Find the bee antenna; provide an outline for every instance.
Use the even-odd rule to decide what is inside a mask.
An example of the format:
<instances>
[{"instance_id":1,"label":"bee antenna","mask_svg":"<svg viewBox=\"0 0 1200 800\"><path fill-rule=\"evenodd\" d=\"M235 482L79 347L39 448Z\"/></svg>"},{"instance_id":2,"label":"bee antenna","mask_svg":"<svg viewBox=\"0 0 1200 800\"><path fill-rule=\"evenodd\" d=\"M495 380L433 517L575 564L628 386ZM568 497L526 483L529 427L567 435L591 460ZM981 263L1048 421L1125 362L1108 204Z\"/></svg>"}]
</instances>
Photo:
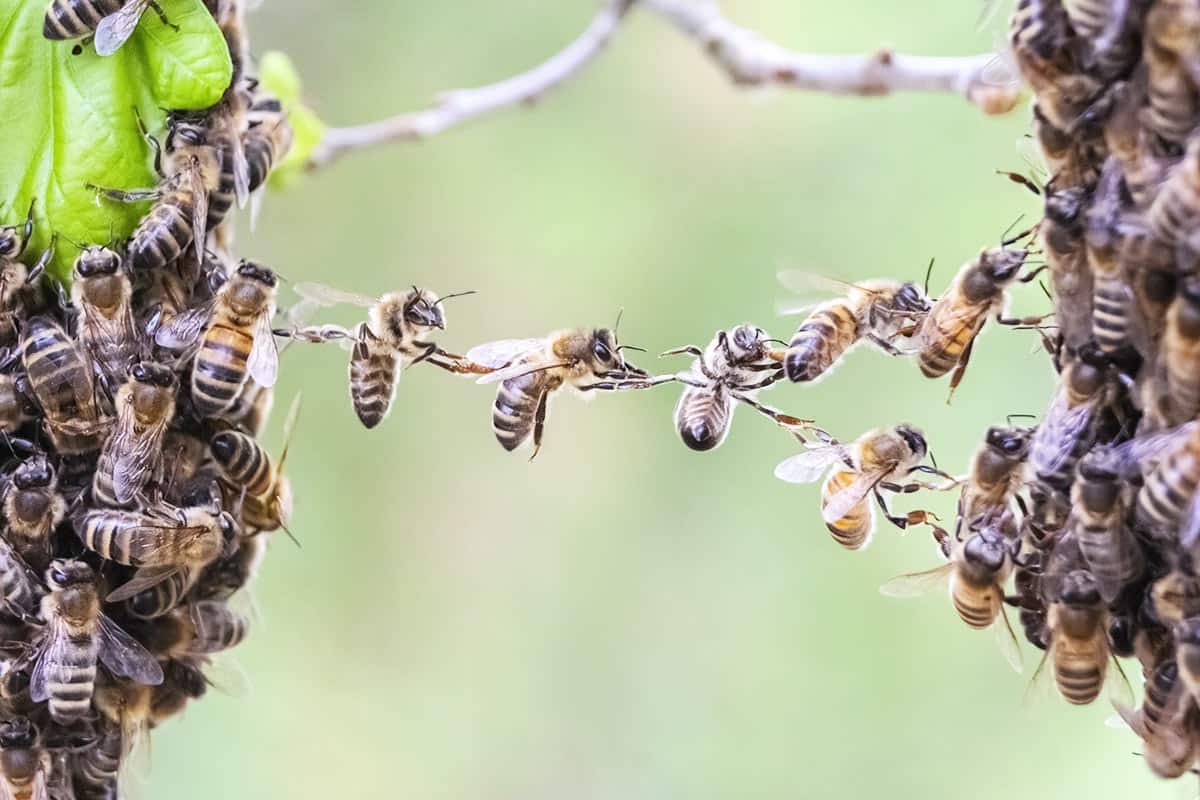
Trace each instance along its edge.
<instances>
[{"instance_id":1,"label":"bee antenna","mask_svg":"<svg viewBox=\"0 0 1200 800\"><path fill-rule=\"evenodd\" d=\"M476 290L468 290L450 294L441 297L431 305L436 306L444 301L444 300L456 297L460 297L469 295L476 294Z\"/></svg>"},{"instance_id":2,"label":"bee antenna","mask_svg":"<svg viewBox=\"0 0 1200 800\"><path fill-rule=\"evenodd\" d=\"M298 539L297 539L287 526L281 525L281 528L289 538L298 548L302 548L302 546Z\"/></svg>"},{"instance_id":3,"label":"bee antenna","mask_svg":"<svg viewBox=\"0 0 1200 800\"><path fill-rule=\"evenodd\" d=\"M929 284L934 264L935 258L931 257L927 269L924 281L924 293L927 297L929 294Z\"/></svg>"},{"instance_id":4,"label":"bee antenna","mask_svg":"<svg viewBox=\"0 0 1200 800\"><path fill-rule=\"evenodd\" d=\"M761 340L767 343L776 343L786 347L790 346L790 343L780 339L776 338L768 338Z\"/></svg>"},{"instance_id":5,"label":"bee antenna","mask_svg":"<svg viewBox=\"0 0 1200 800\"><path fill-rule=\"evenodd\" d=\"M937 462L936 457L931 448L927 451L929 456L931 464L934 469L939 469Z\"/></svg>"},{"instance_id":6,"label":"bee antenna","mask_svg":"<svg viewBox=\"0 0 1200 800\"><path fill-rule=\"evenodd\" d=\"M629 345L620 345L615 349L618 351L627 350L631 350L641 352L648 352L645 348Z\"/></svg>"},{"instance_id":7,"label":"bee antenna","mask_svg":"<svg viewBox=\"0 0 1200 800\"><path fill-rule=\"evenodd\" d=\"M1011 425L1013 419L1019 419L1023 418L1032 419L1036 418L1036 415L1032 414L1024 413L1014 413L1006 415L1006 422Z\"/></svg>"},{"instance_id":8,"label":"bee antenna","mask_svg":"<svg viewBox=\"0 0 1200 800\"><path fill-rule=\"evenodd\" d=\"M1053 297L1046 284L1044 280L1039 280L1038 284L1047 298L1053 301Z\"/></svg>"},{"instance_id":9,"label":"bee antenna","mask_svg":"<svg viewBox=\"0 0 1200 800\"><path fill-rule=\"evenodd\" d=\"M623 314L624 309L625 308L621 307L618 312L615 323L613 327L613 333L615 337L619 329L619 327Z\"/></svg>"}]
</instances>

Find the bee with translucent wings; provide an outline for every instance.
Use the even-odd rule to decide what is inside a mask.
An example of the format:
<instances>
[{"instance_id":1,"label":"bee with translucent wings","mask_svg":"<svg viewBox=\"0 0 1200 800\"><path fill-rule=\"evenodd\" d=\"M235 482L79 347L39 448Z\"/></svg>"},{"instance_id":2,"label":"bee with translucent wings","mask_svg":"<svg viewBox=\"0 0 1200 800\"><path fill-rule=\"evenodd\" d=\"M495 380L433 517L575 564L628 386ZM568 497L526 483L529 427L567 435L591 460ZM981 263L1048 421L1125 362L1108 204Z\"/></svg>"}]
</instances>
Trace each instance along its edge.
<instances>
[{"instance_id":1,"label":"bee with translucent wings","mask_svg":"<svg viewBox=\"0 0 1200 800\"><path fill-rule=\"evenodd\" d=\"M881 492L910 493L923 488L949 488L916 482L898 483L914 472L928 473L954 480L934 467L921 464L928 451L926 440L920 430L906 423L893 427L870 430L849 445L842 444L823 431L816 431L821 443L807 443L807 450L780 463L775 470L775 477L790 483L813 483L828 473L821 490L821 511L823 520L835 540L847 549L860 550L868 544L875 528L875 517L871 501L873 496L890 523L903 530L910 525L931 523L936 517L930 512L918 510L895 516L889 509Z\"/></svg>"},{"instance_id":2,"label":"bee with translucent wings","mask_svg":"<svg viewBox=\"0 0 1200 800\"><path fill-rule=\"evenodd\" d=\"M929 570L901 575L884 584L879 591L886 596L902 598L917 596L938 588L948 588L954 608L964 623L975 630L991 628L996 635L998 644L1008 663L1020 673L1022 666L1021 652L1014 632L1005 610L1005 585L1014 568L1014 557L1019 546L1011 516L990 519L986 526L969 532L965 538L940 536L940 543L948 560L944 564Z\"/></svg>"},{"instance_id":3,"label":"bee with translucent wings","mask_svg":"<svg viewBox=\"0 0 1200 800\"><path fill-rule=\"evenodd\" d=\"M446 351L425 338L437 330L445 330L446 320L443 302L447 299L472 293L464 292L440 297L429 290L417 288L388 293L376 298L358 294L315 283L300 283L294 288L303 300L288 313L296 322L308 315L314 307L347 304L369 309L367 320L350 331L335 325L301 328L280 332L301 340L313 342L339 340L351 351L349 388L355 412L365 427L372 428L381 423L389 413L402 371L422 361L454 373L479 372L466 364L463 357Z\"/></svg>"},{"instance_id":4,"label":"bee with translucent wings","mask_svg":"<svg viewBox=\"0 0 1200 800\"><path fill-rule=\"evenodd\" d=\"M1072 356L1061 372L1055 393L1034 435L1030 446L1029 465L1037 480L1065 492L1073 479L1075 463L1092 444L1097 420L1112 396L1113 386L1111 364L1095 345L1087 345Z\"/></svg>"},{"instance_id":5,"label":"bee with translucent wings","mask_svg":"<svg viewBox=\"0 0 1200 800\"><path fill-rule=\"evenodd\" d=\"M557 331L544 338L502 340L477 346L467 353L466 359L473 364L492 371L479 379L478 383L500 383L493 409L493 431L504 450L513 451L532 436L534 449L531 460L540 449L549 400L554 393L565 386L582 393L596 391L620 391L649 388L657 384L675 380L674 376L651 377L644 371L626 362L620 350L634 348L617 344L615 329L574 328Z\"/></svg>"},{"instance_id":6,"label":"bee with translucent wings","mask_svg":"<svg viewBox=\"0 0 1200 800\"><path fill-rule=\"evenodd\" d=\"M49 800L48 782L52 768L50 753L39 745L38 729L27 717L21 716L4 720L0 725L0 796L7 800Z\"/></svg>"},{"instance_id":7,"label":"bee with translucent wings","mask_svg":"<svg viewBox=\"0 0 1200 800\"><path fill-rule=\"evenodd\" d=\"M101 57L115 53L129 38L137 27L144 12L148 9L153 9L159 17L163 24L178 31L178 26L170 22L156 0L123 0L123 7L104 17L96 26L94 42L96 51ZM75 0L76 4L94 2L97 0Z\"/></svg>"}]
</instances>

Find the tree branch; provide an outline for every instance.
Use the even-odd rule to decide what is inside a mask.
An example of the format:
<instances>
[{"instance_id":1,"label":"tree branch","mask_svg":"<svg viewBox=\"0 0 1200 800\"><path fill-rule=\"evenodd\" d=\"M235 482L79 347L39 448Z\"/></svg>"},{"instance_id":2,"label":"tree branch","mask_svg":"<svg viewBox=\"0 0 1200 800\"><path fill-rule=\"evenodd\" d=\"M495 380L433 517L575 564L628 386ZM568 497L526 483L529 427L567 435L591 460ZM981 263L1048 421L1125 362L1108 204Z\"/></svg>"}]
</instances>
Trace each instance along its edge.
<instances>
[{"instance_id":1,"label":"tree branch","mask_svg":"<svg viewBox=\"0 0 1200 800\"><path fill-rule=\"evenodd\" d=\"M715 3L683 0L641 0L642 7L658 15L686 36L696 40L736 84L744 86L778 86L843 95L882 96L899 91L946 92L961 95L990 115L1005 113L1015 107L1019 94L1019 83L1014 71L1011 80L1002 83L985 80L985 68L999 59L994 53L960 57L937 57L902 55L885 48L868 55L825 55L798 53L786 49L726 20Z\"/></svg>"},{"instance_id":2,"label":"tree branch","mask_svg":"<svg viewBox=\"0 0 1200 800\"><path fill-rule=\"evenodd\" d=\"M494 111L519 105L532 105L550 90L569 79L587 65L606 47L634 0L608 0L582 33L565 48L535 68L500 82L476 88L454 90L441 95L434 107L420 112L403 114L376 122L352 127L326 129L323 139L310 158L310 167L322 166L349 150L397 140L420 140Z\"/></svg>"},{"instance_id":3,"label":"tree branch","mask_svg":"<svg viewBox=\"0 0 1200 800\"><path fill-rule=\"evenodd\" d=\"M738 86L779 86L844 95L880 96L899 91L943 92L961 95L989 114L1005 113L1015 107L1019 92L1018 81L998 83L984 79L985 68L997 58L992 54L957 57L933 57L902 55L883 48L870 55L817 55L792 52L724 19L715 3L704 0L607 0L584 31L565 48L535 68L494 84L443 93L434 107L357 126L328 128L309 160L310 169L326 165L347 151L400 140L420 140L495 111L535 103L544 95L579 72L605 49L635 1L662 18L685 36L697 40Z\"/></svg>"}]
</instances>

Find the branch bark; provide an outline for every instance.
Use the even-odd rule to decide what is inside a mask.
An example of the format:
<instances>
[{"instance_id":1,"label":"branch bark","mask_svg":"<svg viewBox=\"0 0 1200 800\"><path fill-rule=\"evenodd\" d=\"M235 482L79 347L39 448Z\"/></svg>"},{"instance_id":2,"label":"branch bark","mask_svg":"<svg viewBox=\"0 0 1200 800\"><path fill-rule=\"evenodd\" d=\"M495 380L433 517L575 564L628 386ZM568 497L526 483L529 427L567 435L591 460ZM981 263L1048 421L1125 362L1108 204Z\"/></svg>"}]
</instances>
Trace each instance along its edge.
<instances>
[{"instance_id":1,"label":"branch bark","mask_svg":"<svg viewBox=\"0 0 1200 800\"><path fill-rule=\"evenodd\" d=\"M738 86L776 86L844 95L881 96L900 91L939 92L961 95L989 114L1005 113L1015 106L1019 93L1018 80L996 82L987 79L988 67L999 57L989 54L959 57L904 56L883 48L870 55L820 55L793 52L725 19L715 3L704 0L607 0L582 33L565 48L535 68L494 84L444 92L433 107L357 126L327 128L322 141L308 160L310 169L326 165L348 151L395 141L421 140L490 113L521 105L530 106L551 90L580 72L606 48L635 2L661 18L686 37L696 40Z\"/></svg>"}]
</instances>

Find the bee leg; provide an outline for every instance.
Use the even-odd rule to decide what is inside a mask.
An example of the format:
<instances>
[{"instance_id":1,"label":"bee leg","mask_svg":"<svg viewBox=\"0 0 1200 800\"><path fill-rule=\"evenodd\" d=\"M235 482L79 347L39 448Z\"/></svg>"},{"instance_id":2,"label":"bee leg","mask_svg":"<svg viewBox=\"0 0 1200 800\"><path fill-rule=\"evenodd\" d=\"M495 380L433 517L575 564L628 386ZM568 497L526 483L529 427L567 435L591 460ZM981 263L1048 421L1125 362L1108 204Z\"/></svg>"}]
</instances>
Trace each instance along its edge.
<instances>
[{"instance_id":1,"label":"bee leg","mask_svg":"<svg viewBox=\"0 0 1200 800\"><path fill-rule=\"evenodd\" d=\"M889 355L896 356L901 356L906 355L904 352L896 347L890 342L875 334L871 333L867 338L879 348Z\"/></svg>"},{"instance_id":2,"label":"bee leg","mask_svg":"<svg viewBox=\"0 0 1200 800\"><path fill-rule=\"evenodd\" d=\"M689 354L698 357L703 356L703 352L700 348L693 345L688 345L664 351L658 355L662 357L681 354Z\"/></svg>"},{"instance_id":3,"label":"bee leg","mask_svg":"<svg viewBox=\"0 0 1200 800\"><path fill-rule=\"evenodd\" d=\"M972 338L963 351L955 368L951 377L949 390L947 398L947 405L950 404L953 394L964 375L969 362L975 339Z\"/></svg>"},{"instance_id":4,"label":"bee leg","mask_svg":"<svg viewBox=\"0 0 1200 800\"><path fill-rule=\"evenodd\" d=\"M1043 265L1021 277L1017 280L1022 283L1030 283L1042 272L1048 269L1048 265Z\"/></svg>"},{"instance_id":5,"label":"bee leg","mask_svg":"<svg viewBox=\"0 0 1200 800\"><path fill-rule=\"evenodd\" d=\"M533 444L533 452L528 460L532 461L540 450L544 428L544 424L547 412L547 407L549 392L543 392L539 400L534 419Z\"/></svg>"},{"instance_id":6,"label":"bee leg","mask_svg":"<svg viewBox=\"0 0 1200 800\"><path fill-rule=\"evenodd\" d=\"M22 242L15 256L16 258L20 258L23 254L28 246L33 231L34 223L33 211L36 198L30 200L31 201L23 227Z\"/></svg>"},{"instance_id":7,"label":"bee leg","mask_svg":"<svg viewBox=\"0 0 1200 800\"><path fill-rule=\"evenodd\" d=\"M677 381L677 377L673 375L663 375L650 378L635 378L612 381L602 381L585 386L579 387L580 391L598 390L605 391L620 391L651 388L664 383ZM702 386L705 384L692 384Z\"/></svg>"},{"instance_id":8,"label":"bee leg","mask_svg":"<svg viewBox=\"0 0 1200 800\"><path fill-rule=\"evenodd\" d=\"M924 465L916 465L908 470L908 474L918 472L935 475L942 478L946 479L948 483L940 486L934 485L925 485L923 487L938 491L942 491L950 489L961 484L961 480L935 467Z\"/></svg>"},{"instance_id":9,"label":"bee leg","mask_svg":"<svg viewBox=\"0 0 1200 800\"><path fill-rule=\"evenodd\" d=\"M718 342L723 352L728 363L732 364L735 360L730 346L727 333L725 331L721 331L718 335Z\"/></svg>"},{"instance_id":10,"label":"bee leg","mask_svg":"<svg viewBox=\"0 0 1200 800\"><path fill-rule=\"evenodd\" d=\"M414 365L427 359L435 353L436 353L438 348L435 344L426 344L424 351L411 362Z\"/></svg>"},{"instance_id":11,"label":"bee leg","mask_svg":"<svg viewBox=\"0 0 1200 800\"><path fill-rule=\"evenodd\" d=\"M1048 314L1031 316L1016 318L1008 318L1001 315L997 315L996 320L998 324L1016 327L1035 327L1045 320L1054 316L1053 312Z\"/></svg>"},{"instance_id":12,"label":"bee leg","mask_svg":"<svg viewBox=\"0 0 1200 800\"><path fill-rule=\"evenodd\" d=\"M767 406L736 391L731 393L734 398L773 420L781 426L789 429L800 428L807 428L816 420L798 418L784 413L774 408Z\"/></svg>"},{"instance_id":13,"label":"bee leg","mask_svg":"<svg viewBox=\"0 0 1200 800\"><path fill-rule=\"evenodd\" d=\"M40 277L52 258L56 247L57 234L53 234L49 245L41 255L37 261L27 274L26 283L32 284ZM22 244L22 251L27 244L28 239Z\"/></svg>"},{"instance_id":14,"label":"bee leg","mask_svg":"<svg viewBox=\"0 0 1200 800\"><path fill-rule=\"evenodd\" d=\"M149 189L125 190L102 187L89 182L85 186L112 200L125 203L133 203L156 200L162 196L162 191L156 188Z\"/></svg>"},{"instance_id":15,"label":"bee leg","mask_svg":"<svg viewBox=\"0 0 1200 800\"><path fill-rule=\"evenodd\" d=\"M768 387L779 381L783 376L782 371L777 371L756 383L741 386L737 387L739 391L751 391Z\"/></svg>"},{"instance_id":16,"label":"bee leg","mask_svg":"<svg viewBox=\"0 0 1200 800\"><path fill-rule=\"evenodd\" d=\"M164 25L171 28L177 33L180 31L180 27L176 24L170 22L164 11L156 0L149 0L148 5L152 9L153 9Z\"/></svg>"}]
</instances>

